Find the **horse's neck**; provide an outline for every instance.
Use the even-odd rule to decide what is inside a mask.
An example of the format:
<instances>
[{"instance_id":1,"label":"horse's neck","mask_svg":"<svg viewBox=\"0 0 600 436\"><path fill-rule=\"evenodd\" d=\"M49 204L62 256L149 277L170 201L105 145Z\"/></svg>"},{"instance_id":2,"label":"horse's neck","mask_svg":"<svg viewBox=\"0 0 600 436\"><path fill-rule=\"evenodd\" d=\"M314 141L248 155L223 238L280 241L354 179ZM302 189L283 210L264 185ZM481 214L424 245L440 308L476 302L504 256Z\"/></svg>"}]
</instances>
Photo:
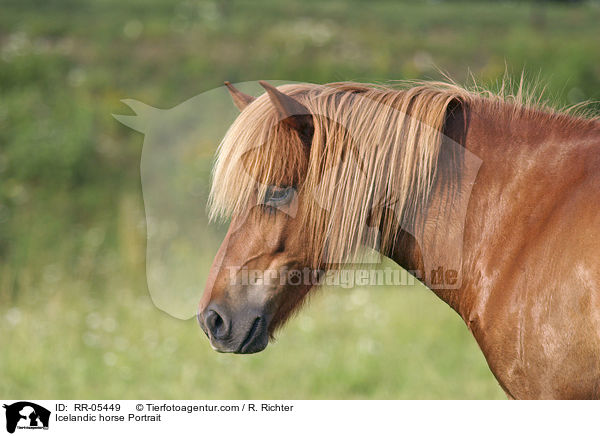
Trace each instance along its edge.
<instances>
[{"instance_id":1,"label":"horse's neck","mask_svg":"<svg viewBox=\"0 0 600 436\"><path fill-rule=\"evenodd\" d=\"M581 152L582 144L594 143L589 140L590 134L600 140L600 128L582 129L575 125L545 124L543 119L514 119L510 116L496 117L490 112L471 112L468 121L457 119L449 128L450 139L445 146L451 156L460 147L462 155L457 161L459 177L441 177L432 197L430 206L420 226L420 231L399 231L392 253L385 253L408 271L413 271L419 279L465 318L469 316L469 302L476 299L473 293L479 291L471 286L473 278L481 274L477 269L482 257L489 259L490 267L501 268L503 259L510 255L508 245L498 242L510 238L526 238L527 229L523 224L520 234L514 235L512 229L516 223L510 221L519 215L519 209L546 195L548 184L560 178L566 183L568 178L576 179L585 165L586 153ZM569 146L577 151L566 156L564 152Z\"/></svg>"}]
</instances>

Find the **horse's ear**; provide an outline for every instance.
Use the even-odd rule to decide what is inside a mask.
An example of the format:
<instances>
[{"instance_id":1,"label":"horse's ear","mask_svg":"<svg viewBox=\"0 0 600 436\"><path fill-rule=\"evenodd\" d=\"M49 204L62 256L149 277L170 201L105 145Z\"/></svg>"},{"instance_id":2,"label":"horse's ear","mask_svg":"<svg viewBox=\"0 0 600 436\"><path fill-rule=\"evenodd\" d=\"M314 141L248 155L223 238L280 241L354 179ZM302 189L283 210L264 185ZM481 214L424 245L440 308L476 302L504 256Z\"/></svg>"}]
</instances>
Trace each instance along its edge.
<instances>
[{"instance_id":1,"label":"horse's ear","mask_svg":"<svg viewBox=\"0 0 600 436\"><path fill-rule=\"evenodd\" d=\"M264 81L258 81L268 94L271 101L275 107L282 121L297 131L303 140L311 141L314 130L313 117L307 108L295 99L281 92L275 87Z\"/></svg>"},{"instance_id":2,"label":"horse's ear","mask_svg":"<svg viewBox=\"0 0 600 436\"><path fill-rule=\"evenodd\" d=\"M230 93L234 103L239 110L241 111L253 101L255 100L255 97L246 94L240 91L233 86L229 81L225 81L224 83L228 89Z\"/></svg>"}]
</instances>

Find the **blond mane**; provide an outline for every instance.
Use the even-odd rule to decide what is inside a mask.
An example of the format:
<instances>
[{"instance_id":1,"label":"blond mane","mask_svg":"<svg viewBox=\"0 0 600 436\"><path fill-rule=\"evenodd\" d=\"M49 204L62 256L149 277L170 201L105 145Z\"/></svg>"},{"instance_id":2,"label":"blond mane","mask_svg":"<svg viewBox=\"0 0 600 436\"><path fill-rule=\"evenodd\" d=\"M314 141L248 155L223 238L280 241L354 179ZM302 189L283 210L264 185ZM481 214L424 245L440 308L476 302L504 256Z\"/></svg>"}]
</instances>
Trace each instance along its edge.
<instances>
[{"instance_id":1,"label":"blond mane","mask_svg":"<svg viewBox=\"0 0 600 436\"><path fill-rule=\"evenodd\" d=\"M420 83L406 89L391 89L383 86L352 83L334 83L325 85L295 84L278 87L282 92L295 98L309 110L314 119L314 135L309 151L297 134L281 123L267 95L262 95L245 108L227 132L218 149L209 202L210 219L226 218L242 213L258 198L262 198L268 185L295 186L308 204L301 209L301 221L312 256L312 265L337 264L351 260L361 245L377 247L384 252L392 246L400 223L412 222L420 206L426 204L433 187L443 136L443 128L450 105L456 102L469 105L485 100L494 104L513 104L519 111L528 107L521 94L508 103L500 95L469 91L454 84L434 82ZM374 232L373 219L382 225Z\"/></svg>"}]
</instances>

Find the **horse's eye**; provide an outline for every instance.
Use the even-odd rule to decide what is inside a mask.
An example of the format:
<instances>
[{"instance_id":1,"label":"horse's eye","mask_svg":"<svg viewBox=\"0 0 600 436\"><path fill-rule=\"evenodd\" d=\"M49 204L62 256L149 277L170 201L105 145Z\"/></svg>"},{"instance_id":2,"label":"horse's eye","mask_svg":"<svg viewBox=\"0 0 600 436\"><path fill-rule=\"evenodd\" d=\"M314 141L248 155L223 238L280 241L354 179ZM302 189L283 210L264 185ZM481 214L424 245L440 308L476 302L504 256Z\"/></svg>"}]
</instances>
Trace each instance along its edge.
<instances>
[{"instance_id":1,"label":"horse's eye","mask_svg":"<svg viewBox=\"0 0 600 436\"><path fill-rule=\"evenodd\" d=\"M289 203L293 196L294 191L294 187L287 187L269 186L266 191L264 201L264 205L276 207L282 206Z\"/></svg>"}]
</instances>

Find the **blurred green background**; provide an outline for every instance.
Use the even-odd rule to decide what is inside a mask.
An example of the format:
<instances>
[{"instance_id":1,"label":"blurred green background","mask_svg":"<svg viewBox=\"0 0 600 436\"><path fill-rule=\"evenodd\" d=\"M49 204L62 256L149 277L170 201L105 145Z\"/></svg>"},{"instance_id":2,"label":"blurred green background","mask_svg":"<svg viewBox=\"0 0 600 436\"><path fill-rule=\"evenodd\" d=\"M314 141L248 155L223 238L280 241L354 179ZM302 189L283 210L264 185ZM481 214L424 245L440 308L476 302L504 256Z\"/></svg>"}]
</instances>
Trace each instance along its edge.
<instances>
[{"instance_id":1,"label":"blurred green background","mask_svg":"<svg viewBox=\"0 0 600 436\"><path fill-rule=\"evenodd\" d=\"M524 68L529 79L546 85L546 96L561 105L600 98L600 5L596 2L433 2L273 0L176 1L140 0L56 1L2 0L0 14L0 397L9 398L400 398L505 398L461 319L425 288L322 289L264 353L248 356L215 354L194 321L178 321L155 308L150 300L145 279L145 226L139 168L143 136L115 122L110 113L128 113L119 99L134 98L164 109L187 99L229 81L280 79L321 83L344 80L385 82L392 79L441 78L438 67L463 84L472 72L480 83L493 87L506 71L518 77Z\"/></svg>"}]
</instances>

